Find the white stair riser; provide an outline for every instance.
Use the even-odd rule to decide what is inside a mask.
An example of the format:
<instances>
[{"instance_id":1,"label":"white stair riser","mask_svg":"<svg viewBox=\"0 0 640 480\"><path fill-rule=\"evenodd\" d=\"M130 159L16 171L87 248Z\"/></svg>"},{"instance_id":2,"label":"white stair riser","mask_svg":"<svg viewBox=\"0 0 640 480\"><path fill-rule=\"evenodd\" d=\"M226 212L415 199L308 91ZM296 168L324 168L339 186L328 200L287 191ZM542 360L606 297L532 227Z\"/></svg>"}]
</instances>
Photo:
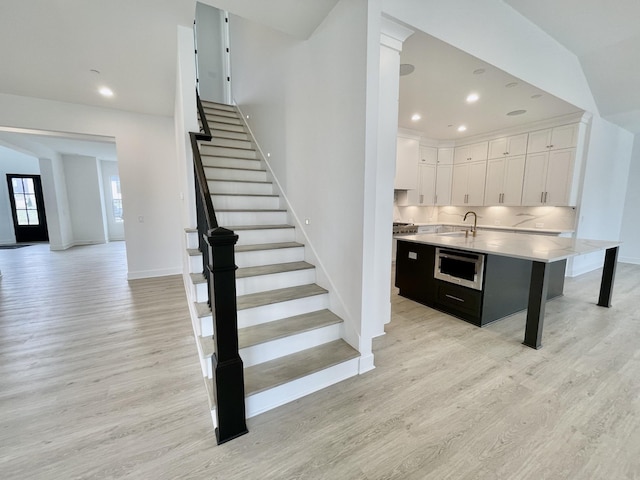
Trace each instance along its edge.
<instances>
[{"instance_id":1,"label":"white stair riser","mask_svg":"<svg viewBox=\"0 0 640 480\"><path fill-rule=\"evenodd\" d=\"M240 268L264 265L271 265L281 263L286 263L300 261L304 261L304 247L271 249L265 250L240 252L236 251L235 256L236 265Z\"/></svg>"},{"instance_id":2,"label":"white stair riser","mask_svg":"<svg viewBox=\"0 0 640 480\"><path fill-rule=\"evenodd\" d=\"M216 194L234 193L241 194L273 194L273 185L270 183L256 183L232 181L219 181L211 180L207 182L211 193Z\"/></svg>"},{"instance_id":3,"label":"white stair riser","mask_svg":"<svg viewBox=\"0 0 640 480\"><path fill-rule=\"evenodd\" d=\"M212 195L212 199L215 210L236 209L258 210L265 209L280 209L280 200L278 196L273 196L269 197L265 196L251 196L235 195L231 196L219 195Z\"/></svg>"},{"instance_id":4,"label":"white stair riser","mask_svg":"<svg viewBox=\"0 0 640 480\"><path fill-rule=\"evenodd\" d=\"M247 419L322 389L358 374L359 359L355 358L274 388L270 389L248 396L245 401L245 408Z\"/></svg>"},{"instance_id":5,"label":"white stair riser","mask_svg":"<svg viewBox=\"0 0 640 480\"><path fill-rule=\"evenodd\" d=\"M240 212L222 211L217 211L216 216L219 225L224 226L262 225L281 225L287 223L287 215L286 211L244 211Z\"/></svg>"},{"instance_id":6,"label":"white stair riser","mask_svg":"<svg viewBox=\"0 0 640 480\"><path fill-rule=\"evenodd\" d=\"M202 156L203 167L215 167L232 168L258 170L264 170L260 160L254 159L255 160L247 159L241 159L230 157L224 157Z\"/></svg>"},{"instance_id":7,"label":"white stair riser","mask_svg":"<svg viewBox=\"0 0 640 480\"><path fill-rule=\"evenodd\" d=\"M227 168L205 167L205 175L208 180L232 180L254 182L263 182L267 181L266 171L262 170L244 170Z\"/></svg>"},{"instance_id":8,"label":"white stair riser","mask_svg":"<svg viewBox=\"0 0 640 480\"><path fill-rule=\"evenodd\" d=\"M328 342L340 339L341 327L339 323L303 332L283 338L277 339L257 345L241 349L240 354L245 368L304 350L315 347Z\"/></svg>"},{"instance_id":9,"label":"white stair riser","mask_svg":"<svg viewBox=\"0 0 640 480\"><path fill-rule=\"evenodd\" d=\"M225 108L217 107L219 106L212 107L204 106L205 115L215 115L227 117L232 118L238 118L238 112L234 109L230 110Z\"/></svg>"},{"instance_id":10,"label":"white stair riser","mask_svg":"<svg viewBox=\"0 0 640 480\"><path fill-rule=\"evenodd\" d=\"M198 243L198 233L199 232L196 231L192 232L185 232L186 244L186 248L189 249L196 249L199 247Z\"/></svg>"},{"instance_id":11,"label":"white stair riser","mask_svg":"<svg viewBox=\"0 0 640 480\"><path fill-rule=\"evenodd\" d=\"M203 261L201 253L200 255L189 255L189 273L202 273L203 269Z\"/></svg>"},{"instance_id":12,"label":"white stair riser","mask_svg":"<svg viewBox=\"0 0 640 480\"><path fill-rule=\"evenodd\" d=\"M257 307L248 309L238 310L238 328L243 328L297 315L308 313L328 308L328 293L323 294Z\"/></svg>"},{"instance_id":13,"label":"white stair riser","mask_svg":"<svg viewBox=\"0 0 640 480\"><path fill-rule=\"evenodd\" d=\"M193 284L192 295L192 299L197 303L202 303L208 301L208 285L205 281L205 283L199 283Z\"/></svg>"},{"instance_id":14,"label":"white stair riser","mask_svg":"<svg viewBox=\"0 0 640 480\"><path fill-rule=\"evenodd\" d=\"M225 124L242 125L241 120L236 117L230 117L222 115L217 115L213 113L205 113L206 118L209 123L213 122L217 122ZM211 124L210 127L211 129Z\"/></svg>"},{"instance_id":15,"label":"white stair riser","mask_svg":"<svg viewBox=\"0 0 640 480\"><path fill-rule=\"evenodd\" d=\"M198 318L199 322L200 335L203 337L209 337L213 336L213 323L212 315L207 316Z\"/></svg>"},{"instance_id":16,"label":"white stair riser","mask_svg":"<svg viewBox=\"0 0 640 480\"><path fill-rule=\"evenodd\" d=\"M244 140L234 139L228 138L224 138L212 137L211 141L207 142L207 145L215 146L230 147L235 148L250 149L254 147L251 142Z\"/></svg>"},{"instance_id":17,"label":"white stair riser","mask_svg":"<svg viewBox=\"0 0 640 480\"><path fill-rule=\"evenodd\" d=\"M305 269L288 272L266 275L261 275L252 277L240 278L236 279L236 295L243 295L267 291L277 289L305 285L315 282L315 269ZM205 299L200 301L206 301L206 296Z\"/></svg>"},{"instance_id":18,"label":"white stair riser","mask_svg":"<svg viewBox=\"0 0 640 480\"><path fill-rule=\"evenodd\" d=\"M240 237L236 245L247 245L271 243L291 242L295 241L295 232L293 228L277 228L274 229L239 230L235 232Z\"/></svg>"},{"instance_id":19,"label":"white stair riser","mask_svg":"<svg viewBox=\"0 0 640 480\"><path fill-rule=\"evenodd\" d=\"M201 153L207 155L211 155L224 156L248 159L258 159L257 154L255 150L237 149L229 147L219 147L206 144L202 144L201 147Z\"/></svg>"},{"instance_id":20,"label":"white stair riser","mask_svg":"<svg viewBox=\"0 0 640 480\"><path fill-rule=\"evenodd\" d=\"M228 138L232 139L250 141L249 137L246 133L242 132L218 131L212 130L212 138Z\"/></svg>"},{"instance_id":21,"label":"white stair riser","mask_svg":"<svg viewBox=\"0 0 640 480\"><path fill-rule=\"evenodd\" d=\"M226 131L241 132L245 132L243 125L236 125L218 122L210 119L208 121L210 129L213 131L228 132Z\"/></svg>"}]
</instances>

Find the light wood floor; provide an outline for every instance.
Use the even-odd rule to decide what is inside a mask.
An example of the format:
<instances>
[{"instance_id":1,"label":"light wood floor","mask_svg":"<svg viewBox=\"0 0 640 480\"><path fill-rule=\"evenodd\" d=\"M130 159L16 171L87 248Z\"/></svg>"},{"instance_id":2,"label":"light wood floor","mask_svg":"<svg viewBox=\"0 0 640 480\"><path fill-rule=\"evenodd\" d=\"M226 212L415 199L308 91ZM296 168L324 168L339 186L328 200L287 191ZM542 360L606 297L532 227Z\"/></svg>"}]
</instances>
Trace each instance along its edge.
<instances>
[{"instance_id":1,"label":"light wood floor","mask_svg":"<svg viewBox=\"0 0 640 480\"><path fill-rule=\"evenodd\" d=\"M219 447L215 445L181 279L174 277L127 282L123 243L115 243L50 253L45 245L0 252L0 458L1 479L125 478L130 479L329 479L333 480L414 479L640 479L640 266L619 264L612 309L595 307L599 281L598 271L566 282L565 296L548 303L542 351L521 346L525 314L519 314L481 329L392 294L393 318L386 335L375 340L375 370L247 421L251 433Z\"/></svg>"}]
</instances>

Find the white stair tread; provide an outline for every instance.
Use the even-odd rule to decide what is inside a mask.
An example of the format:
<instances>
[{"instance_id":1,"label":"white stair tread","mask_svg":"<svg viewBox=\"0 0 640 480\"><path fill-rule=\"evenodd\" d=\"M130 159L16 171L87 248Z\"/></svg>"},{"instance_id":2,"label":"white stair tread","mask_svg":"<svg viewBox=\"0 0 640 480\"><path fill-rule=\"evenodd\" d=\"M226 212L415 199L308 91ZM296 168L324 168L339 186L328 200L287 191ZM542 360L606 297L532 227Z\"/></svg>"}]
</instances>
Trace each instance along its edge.
<instances>
[{"instance_id":1,"label":"white stair tread","mask_svg":"<svg viewBox=\"0 0 640 480\"><path fill-rule=\"evenodd\" d=\"M337 340L328 343L246 368L244 369L245 389L245 395L251 395L275 387L325 369L332 366L359 357L358 351L342 340Z\"/></svg>"},{"instance_id":2,"label":"white stair tread","mask_svg":"<svg viewBox=\"0 0 640 480\"><path fill-rule=\"evenodd\" d=\"M243 278L274 274L309 269L315 268L314 266L304 261L299 261L295 262L291 262L267 265L239 268L236 272L236 278Z\"/></svg>"},{"instance_id":3,"label":"white stair tread","mask_svg":"<svg viewBox=\"0 0 640 480\"><path fill-rule=\"evenodd\" d=\"M224 227L235 232L236 230L240 231L245 230L254 230L277 229L287 229L294 228L293 226L286 224L279 224L275 225L246 225L228 226Z\"/></svg>"},{"instance_id":4,"label":"white stair tread","mask_svg":"<svg viewBox=\"0 0 640 480\"><path fill-rule=\"evenodd\" d=\"M238 330L239 348L246 348L273 340L278 339L330 325L341 323L342 319L327 309L317 311L249 327Z\"/></svg>"},{"instance_id":5,"label":"white stair tread","mask_svg":"<svg viewBox=\"0 0 640 480\"><path fill-rule=\"evenodd\" d=\"M282 242L278 243L257 244L247 245L239 245L235 247L235 253L242 252L259 251L266 250L270 250L288 248L297 248L302 247L305 245L295 242Z\"/></svg>"},{"instance_id":6,"label":"white stair tread","mask_svg":"<svg viewBox=\"0 0 640 480\"><path fill-rule=\"evenodd\" d=\"M327 290L315 284L309 284L300 286L290 287L262 292L255 293L239 296L237 298L237 311L278 303L327 293Z\"/></svg>"}]
</instances>

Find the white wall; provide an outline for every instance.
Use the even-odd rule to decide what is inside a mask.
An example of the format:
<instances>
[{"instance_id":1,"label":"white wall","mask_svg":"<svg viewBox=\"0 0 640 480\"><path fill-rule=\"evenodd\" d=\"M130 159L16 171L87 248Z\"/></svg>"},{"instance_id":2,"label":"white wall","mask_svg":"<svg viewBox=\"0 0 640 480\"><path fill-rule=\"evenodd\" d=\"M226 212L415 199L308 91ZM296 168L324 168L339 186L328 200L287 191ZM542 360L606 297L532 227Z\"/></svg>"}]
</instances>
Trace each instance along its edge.
<instances>
[{"instance_id":1,"label":"white wall","mask_svg":"<svg viewBox=\"0 0 640 480\"><path fill-rule=\"evenodd\" d=\"M47 216L47 221L49 236L49 241L51 250L64 250L74 245L74 239L67 193L67 187L63 161L59 154L53 153L46 158L39 158L42 175L43 194Z\"/></svg>"},{"instance_id":2,"label":"white wall","mask_svg":"<svg viewBox=\"0 0 640 480\"><path fill-rule=\"evenodd\" d=\"M367 2L363 0L341 0L307 41L301 42L237 17L231 18L232 86L234 98L244 113L249 115L248 122L265 154L270 153L269 161L298 219L308 219L310 224L301 226L309 241L309 245L321 261L319 265L319 283L332 283L335 296L332 306L347 322L347 327L361 334L363 216L367 69ZM349 341L356 346L360 339L347 335Z\"/></svg>"},{"instance_id":3,"label":"white wall","mask_svg":"<svg viewBox=\"0 0 640 480\"><path fill-rule=\"evenodd\" d=\"M181 273L181 235L178 172L175 157L175 139L173 118L167 117L137 114L106 108L92 107L18 96L0 94L0 125L4 126L107 136L115 138L121 179L127 248L128 278L137 278Z\"/></svg>"},{"instance_id":4,"label":"white wall","mask_svg":"<svg viewBox=\"0 0 640 480\"><path fill-rule=\"evenodd\" d=\"M630 171L629 171L627 192L622 223L621 241L623 242L620 251L619 261L640 264L640 156L640 135L636 135L634 143Z\"/></svg>"},{"instance_id":5,"label":"white wall","mask_svg":"<svg viewBox=\"0 0 640 480\"><path fill-rule=\"evenodd\" d=\"M96 158L77 155L72 156L62 155L63 161L71 222L74 238L74 244L79 245L84 244L103 243L107 242L107 234L103 220L101 180L99 176L99 165Z\"/></svg>"},{"instance_id":6,"label":"white wall","mask_svg":"<svg viewBox=\"0 0 640 480\"><path fill-rule=\"evenodd\" d=\"M6 174L27 174L40 175L39 163L37 158L0 146L0 244L12 244L16 241L7 180Z\"/></svg>"}]
</instances>

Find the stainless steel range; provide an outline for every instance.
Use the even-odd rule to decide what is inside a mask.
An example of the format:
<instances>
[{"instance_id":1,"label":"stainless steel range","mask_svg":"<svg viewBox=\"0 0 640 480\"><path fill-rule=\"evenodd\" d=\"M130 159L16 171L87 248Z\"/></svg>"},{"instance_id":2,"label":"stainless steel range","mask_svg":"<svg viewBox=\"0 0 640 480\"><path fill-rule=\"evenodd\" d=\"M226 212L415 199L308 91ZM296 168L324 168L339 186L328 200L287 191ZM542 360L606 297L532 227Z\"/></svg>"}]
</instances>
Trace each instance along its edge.
<instances>
[{"instance_id":1,"label":"stainless steel range","mask_svg":"<svg viewBox=\"0 0 640 480\"><path fill-rule=\"evenodd\" d=\"M402 234L408 235L417 234L418 230L418 226L411 223L407 223L393 222L393 235Z\"/></svg>"}]
</instances>

